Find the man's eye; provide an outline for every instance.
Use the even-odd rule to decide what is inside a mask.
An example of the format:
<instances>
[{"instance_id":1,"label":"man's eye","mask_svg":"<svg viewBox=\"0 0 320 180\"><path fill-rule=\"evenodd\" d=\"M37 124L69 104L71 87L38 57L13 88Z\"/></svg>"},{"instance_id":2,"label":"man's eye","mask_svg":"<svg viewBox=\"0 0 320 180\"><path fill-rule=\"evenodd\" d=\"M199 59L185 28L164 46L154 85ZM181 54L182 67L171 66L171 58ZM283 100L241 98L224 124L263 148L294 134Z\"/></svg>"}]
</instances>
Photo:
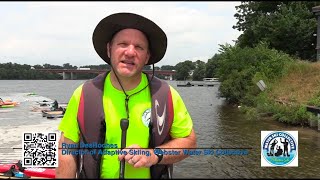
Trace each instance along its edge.
<instances>
[{"instance_id":1,"label":"man's eye","mask_svg":"<svg viewBox=\"0 0 320 180\"><path fill-rule=\"evenodd\" d=\"M127 43L119 43L118 45L122 47L126 47L127 45Z\"/></svg>"},{"instance_id":2,"label":"man's eye","mask_svg":"<svg viewBox=\"0 0 320 180\"><path fill-rule=\"evenodd\" d=\"M144 50L144 48L140 46L136 46L136 49L140 50Z\"/></svg>"}]
</instances>

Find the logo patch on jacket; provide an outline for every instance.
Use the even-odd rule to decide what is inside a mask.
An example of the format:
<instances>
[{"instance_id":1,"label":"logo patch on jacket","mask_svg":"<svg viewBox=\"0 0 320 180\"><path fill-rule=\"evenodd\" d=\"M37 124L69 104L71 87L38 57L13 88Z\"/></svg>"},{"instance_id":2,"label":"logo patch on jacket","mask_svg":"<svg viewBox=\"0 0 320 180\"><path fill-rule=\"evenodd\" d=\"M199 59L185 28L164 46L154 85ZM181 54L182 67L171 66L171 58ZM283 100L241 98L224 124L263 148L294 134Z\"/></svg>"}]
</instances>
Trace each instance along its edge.
<instances>
[{"instance_id":1,"label":"logo patch on jacket","mask_svg":"<svg viewBox=\"0 0 320 180\"><path fill-rule=\"evenodd\" d=\"M146 109L143 114L142 117L142 121L145 126L149 128L149 124L151 119L151 108L147 109Z\"/></svg>"}]
</instances>

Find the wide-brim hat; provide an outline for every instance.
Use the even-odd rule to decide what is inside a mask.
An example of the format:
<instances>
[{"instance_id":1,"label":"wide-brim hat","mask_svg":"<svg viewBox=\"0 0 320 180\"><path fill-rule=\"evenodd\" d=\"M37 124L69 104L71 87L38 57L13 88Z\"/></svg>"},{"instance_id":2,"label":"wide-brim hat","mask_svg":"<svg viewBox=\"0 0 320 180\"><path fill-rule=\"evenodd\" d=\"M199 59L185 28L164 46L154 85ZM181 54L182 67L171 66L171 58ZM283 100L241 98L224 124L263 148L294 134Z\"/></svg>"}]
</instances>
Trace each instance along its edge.
<instances>
[{"instance_id":1,"label":"wide-brim hat","mask_svg":"<svg viewBox=\"0 0 320 180\"><path fill-rule=\"evenodd\" d=\"M167 47L167 37L164 31L156 24L152 21L140 15L131 13L117 13L108 16L101 20L96 27L93 33L93 37L92 38L94 47L99 56L106 62L111 65L110 60L107 54L107 43L111 41L114 35L121 30L128 28L136 29L139 30L145 34L148 40L149 44L149 48L151 55L147 65L154 64L158 62L162 59L165 54Z\"/></svg>"}]
</instances>

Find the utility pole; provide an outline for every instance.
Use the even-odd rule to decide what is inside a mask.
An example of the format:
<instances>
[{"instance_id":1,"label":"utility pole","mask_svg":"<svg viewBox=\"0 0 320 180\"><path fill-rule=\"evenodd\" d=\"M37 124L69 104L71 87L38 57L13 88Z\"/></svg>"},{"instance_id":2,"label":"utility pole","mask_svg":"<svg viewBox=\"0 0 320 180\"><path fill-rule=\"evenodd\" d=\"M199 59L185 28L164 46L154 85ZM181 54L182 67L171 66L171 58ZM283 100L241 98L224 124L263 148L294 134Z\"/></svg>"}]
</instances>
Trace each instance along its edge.
<instances>
[{"instance_id":1,"label":"utility pole","mask_svg":"<svg viewBox=\"0 0 320 180\"><path fill-rule=\"evenodd\" d=\"M317 43L316 47L317 53L317 61L320 61L320 6L316 6L312 8L312 12L316 15L317 19Z\"/></svg>"}]
</instances>

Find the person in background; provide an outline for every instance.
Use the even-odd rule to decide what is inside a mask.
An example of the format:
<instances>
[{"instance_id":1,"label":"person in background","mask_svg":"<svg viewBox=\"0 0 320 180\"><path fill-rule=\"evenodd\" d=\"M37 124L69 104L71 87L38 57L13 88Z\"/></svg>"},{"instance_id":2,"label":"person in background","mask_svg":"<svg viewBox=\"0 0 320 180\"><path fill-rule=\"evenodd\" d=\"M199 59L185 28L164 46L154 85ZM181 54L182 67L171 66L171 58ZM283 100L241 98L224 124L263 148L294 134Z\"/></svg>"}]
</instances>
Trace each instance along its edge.
<instances>
[{"instance_id":1,"label":"person in background","mask_svg":"<svg viewBox=\"0 0 320 180\"><path fill-rule=\"evenodd\" d=\"M191 116L178 92L164 81L157 78L153 75L148 75L141 70L146 65L153 65L161 60L165 54L167 47L167 37L163 30L152 21L138 14L124 12L110 15L100 21L93 32L93 45L98 55L111 66L111 71L99 75L95 78L87 81L76 89L71 97L65 114L59 126L61 133L59 144L59 166L56 170L56 178L151 178L172 177L172 165L188 157L182 150L188 148L196 148L196 137ZM62 149L66 149L81 155L63 154ZM79 146L85 144L92 147L83 148ZM65 147L70 146L78 148L69 149ZM121 150L123 141L126 147ZM125 142L122 138L125 131Z\"/></svg>"},{"instance_id":2,"label":"person in background","mask_svg":"<svg viewBox=\"0 0 320 180\"><path fill-rule=\"evenodd\" d=\"M59 109L59 105L57 101L58 100L54 100L54 102L52 104L51 110L54 111Z\"/></svg>"}]
</instances>

